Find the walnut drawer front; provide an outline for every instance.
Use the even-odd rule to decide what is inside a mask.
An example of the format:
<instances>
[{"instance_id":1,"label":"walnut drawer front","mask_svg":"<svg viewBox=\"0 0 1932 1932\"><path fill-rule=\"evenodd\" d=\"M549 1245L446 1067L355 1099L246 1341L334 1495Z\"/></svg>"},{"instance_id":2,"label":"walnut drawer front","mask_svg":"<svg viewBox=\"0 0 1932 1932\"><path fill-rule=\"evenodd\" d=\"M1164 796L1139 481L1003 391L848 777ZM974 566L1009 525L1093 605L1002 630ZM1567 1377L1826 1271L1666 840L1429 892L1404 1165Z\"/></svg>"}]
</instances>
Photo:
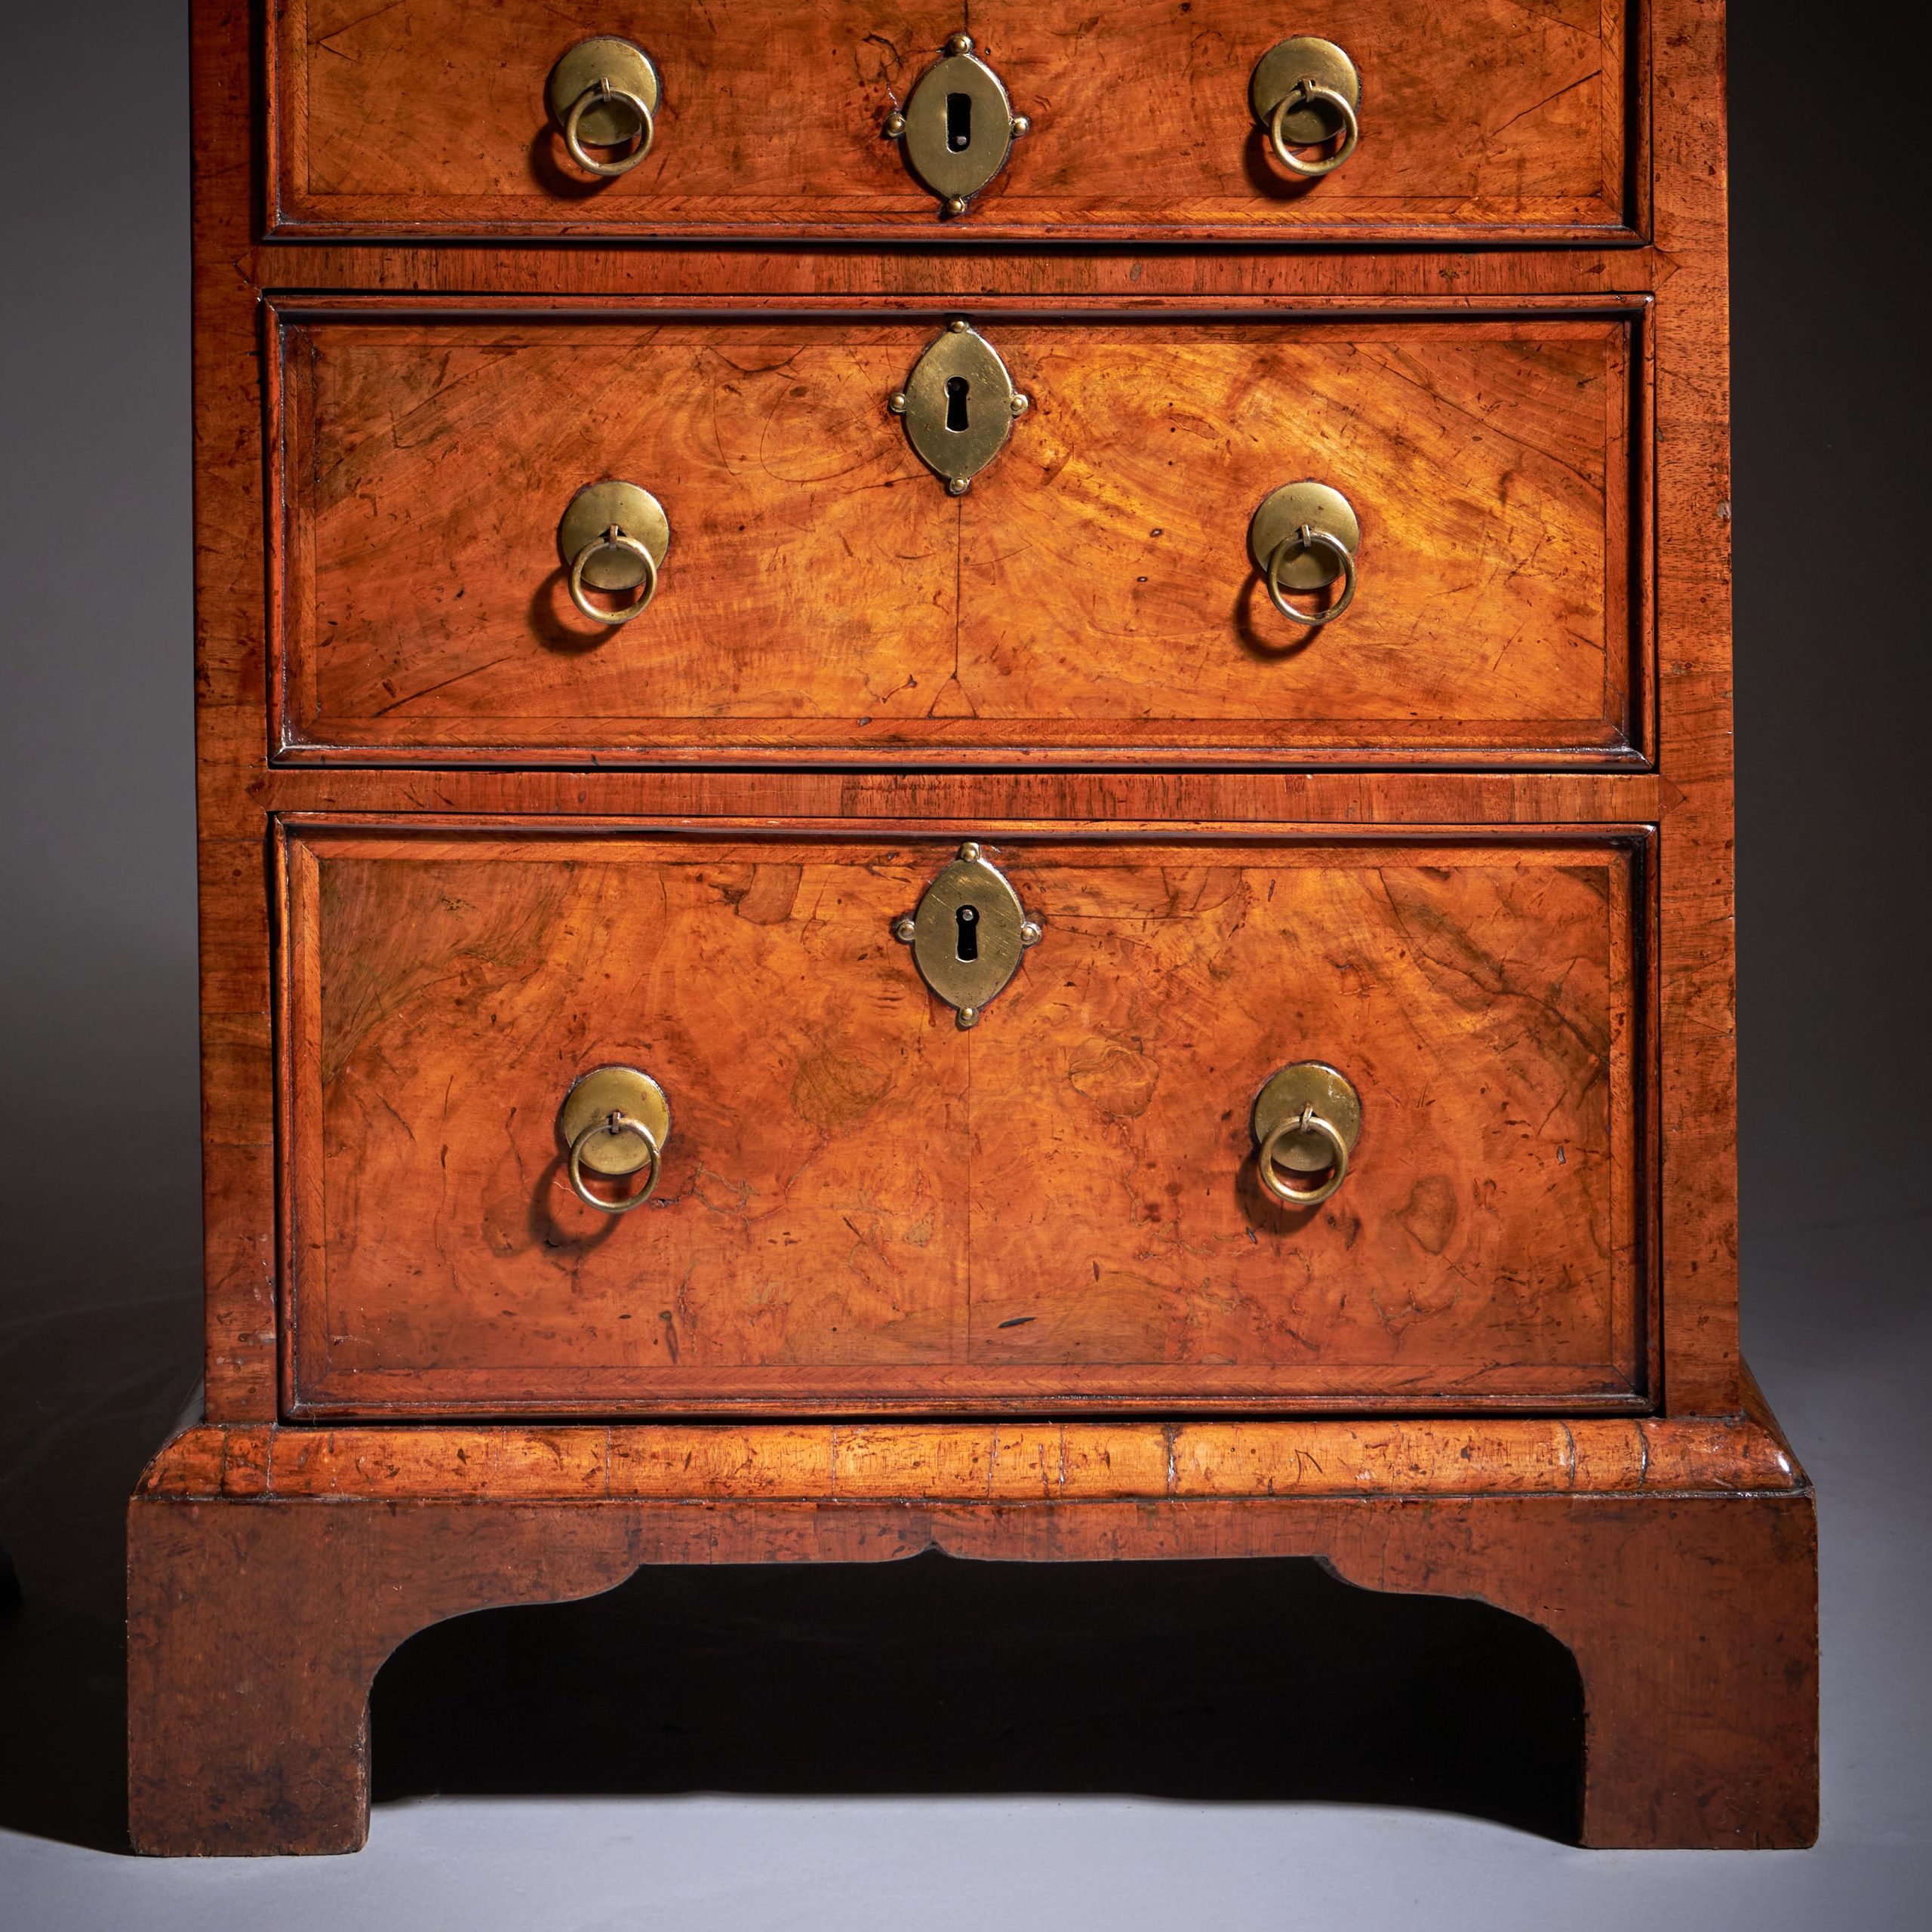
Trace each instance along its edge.
<instances>
[{"instance_id":1,"label":"walnut drawer front","mask_svg":"<svg viewBox=\"0 0 1932 1932\"><path fill-rule=\"evenodd\" d=\"M943 327L938 318L866 315L388 318L289 310L278 325L279 755L291 761L820 759L995 761L1004 757L1619 767L1642 764L1647 634L1640 308L1593 314L1558 307L1503 316L987 320L983 331L1031 405L963 497L924 464L888 401ZM1250 549L1250 518L1278 486L1312 477L1343 492L1360 520L1358 592L1337 620L1309 629L1277 614ZM573 607L558 522L581 488L611 478L637 484L662 503L670 535L649 608L614 629Z\"/></svg>"},{"instance_id":2,"label":"walnut drawer front","mask_svg":"<svg viewBox=\"0 0 1932 1932\"><path fill-rule=\"evenodd\" d=\"M308 1416L1180 1408L1643 1407L1647 1383L1637 1067L1641 1058L1641 833L1135 839L1094 829L988 842L1043 936L971 1031L927 988L893 928L955 851L942 838L365 822L286 827L285 1407ZM671 1124L656 1194L620 1217L584 1206L569 1189L558 1106L579 1075L611 1064L647 1072L668 1097ZM1281 1207L1259 1184L1250 1109L1277 1068L1313 1058L1343 1070L1361 1097L1361 1133L1345 1184L1318 1209Z\"/></svg>"},{"instance_id":3,"label":"walnut drawer front","mask_svg":"<svg viewBox=\"0 0 1932 1932\"><path fill-rule=\"evenodd\" d=\"M1617 0L1327 0L1313 10L1273 16L1243 0L1128 0L1103 14L995 0L962 8L895 0L750 0L560 5L554 0L280 1L269 54L269 228L286 234L881 237L910 239L1170 238L1599 241L1632 235L1642 143L1630 84L1633 6ZM963 23L1030 128L958 219L949 220L884 129ZM1316 35L1341 46L1359 74L1359 145L1321 180L1301 179L1270 154L1249 90L1257 63L1287 36ZM587 36L618 36L649 57L660 90L650 152L620 177L598 179L570 157L547 97L552 66Z\"/></svg>"}]
</instances>

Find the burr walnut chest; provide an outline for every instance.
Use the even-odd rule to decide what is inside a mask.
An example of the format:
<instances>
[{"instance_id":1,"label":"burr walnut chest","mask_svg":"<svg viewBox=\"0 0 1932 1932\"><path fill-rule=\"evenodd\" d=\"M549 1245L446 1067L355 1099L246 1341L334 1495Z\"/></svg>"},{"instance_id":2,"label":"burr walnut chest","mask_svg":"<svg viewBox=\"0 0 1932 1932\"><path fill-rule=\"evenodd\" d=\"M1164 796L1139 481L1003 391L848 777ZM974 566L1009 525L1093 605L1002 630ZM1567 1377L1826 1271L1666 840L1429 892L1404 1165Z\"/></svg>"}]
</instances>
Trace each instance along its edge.
<instances>
[{"instance_id":1,"label":"burr walnut chest","mask_svg":"<svg viewBox=\"0 0 1932 1932\"><path fill-rule=\"evenodd\" d=\"M136 1843L162 1853L349 1850L365 1832L369 1684L402 1638L443 1617L607 1589L646 1563L878 1560L933 1549L994 1558L1314 1556L1365 1587L1476 1598L1551 1631L1574 1656L1586 1711L1579 1833L1599 1845L1801 1844L1816 1828L1815 1555L1811 1494L1738 1357L1736 1292L1722 12L1717 0L1318 0L1308 5L627 0L194 0L198 669L207 1259L206 1415L161 1450L130 1507L131 1800Z\"/></svg>"}]
</instances>

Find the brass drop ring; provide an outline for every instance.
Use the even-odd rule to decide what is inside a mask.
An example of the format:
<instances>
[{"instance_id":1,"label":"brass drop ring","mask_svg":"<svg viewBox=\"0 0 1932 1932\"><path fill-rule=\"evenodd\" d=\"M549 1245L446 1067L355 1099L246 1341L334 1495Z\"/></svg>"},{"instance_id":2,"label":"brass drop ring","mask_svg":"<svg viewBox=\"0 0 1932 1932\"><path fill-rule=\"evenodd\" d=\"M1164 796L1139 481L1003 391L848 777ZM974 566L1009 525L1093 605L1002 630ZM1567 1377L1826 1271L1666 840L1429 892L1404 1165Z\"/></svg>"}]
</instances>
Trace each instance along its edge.
<instances>
[{"instance_id":1,"label":"brass drop ring","mask_svg":"<svg viewBox=\"0 0 1932 1932\"><path fill-rule=\"evenodd\" d=\"M1269 143L1276 159L1290 171L1304 178L1318 178L1340 168L1354 151L1359 137L1359 122L1355 108L1343 94L1304 77L1275 106L1269 123ZM1315 101L1332 109L1340 119L1341 145L1333 155L1321 161L1306 163L1297 158L1284 137L1284 122L1286 114Z\"/></svg>"},{"instance_id":2,"label":"brass drop ring","mask_svg":"<svg viewBox=\"0 0 1932 1932\"><path fill-rule=\"evenodd\" d=\"M612 86L601 79L577 96L562 127L565 143L571 158L585 171L601 177L614 177L628 172L643 161L650 152L654 140L654 118L650 106L637 94ZM580 132L583 118L591 108L614 102L626 107L638 118L639 140L634 150L612 162L593 159L582 143Z\"/></svg>"},{"instance_id":3,"label":"brass drop ring","mask_svg":"<svg viewBox=\"0 0 1932 1932\"><path fill-rule=\"evenodd\" d=\"M1266 582L1269 598L1278 612L1293 622L1315 626L1334 620L1347 611L1355 591L1357 579L1355 556L1346 544L1329 532L1311 525L1304 525L1277 545L1270 555ZM1330 608L1317 612L1303 611L1289 604L1280 582L1280 571L1287 556L1312 547L1325 548L1338 560L1344 580L1343 594Z\"/></svg>"},{"instance_id":4,"label":"brass drop ring","mask_svg":"<svg viewBox=\"0 0 1932 1932\"><path fill-rule=\"evenodd\" d=\"M614 525L578 551L572 562L569 579L570 595L578 610L591 620L613 626L625 624L641 614L654 599L659 583L657 564L646 545ZM635 556L645 568L639 584L641 595L617 611L605 611L589 601L584 588L584 573L591 558L607 549L620 549Z\"/></svg>"},{"instance_id":5,"label":"brass drop ring","mask_svg":"<svg viewBox=\"0 0 1932 1932\"><path fill-rule=\"evenodd\" d=\"M571 1143L568 1175L574 1192L586 1204L606 1214L620 1214L631 1211L648 1201L657 1189L660 1171L660 1153L657 1140L643 1123L629 1114L614 1111L586 1128ZM644 1143L649 1157L649 1176L646 1185L636 1193L619 1201L605 1199L591 1192L583 1177L582 1165L583 1149L592 1136L599 1134L634 1135Z\"/></svg>"},{"instance_id":6,"label":"brass drop ring","mask_svg":"<svg viewBox=\"0 0 1932 1932\"><path fill-rule=\"evenodd\" d=\"M1297 1115L1291 1115L1270 1134L1259 1151L1258 1165L1261 1180L1271 1193L1286 1204L1302 1209L1318 1204L1330 1198L1340 1187L1349 1171L1349 1152L1346 1141L1337 1128L1307 1106ZM1274 1162L1276 1146L1289 1137L1310 1133L1324 1139L1333 1152L1333 1165L1327 1178L1312 1189L1299 1189L1282 1182Z\"/></svg>"}]
</instances>

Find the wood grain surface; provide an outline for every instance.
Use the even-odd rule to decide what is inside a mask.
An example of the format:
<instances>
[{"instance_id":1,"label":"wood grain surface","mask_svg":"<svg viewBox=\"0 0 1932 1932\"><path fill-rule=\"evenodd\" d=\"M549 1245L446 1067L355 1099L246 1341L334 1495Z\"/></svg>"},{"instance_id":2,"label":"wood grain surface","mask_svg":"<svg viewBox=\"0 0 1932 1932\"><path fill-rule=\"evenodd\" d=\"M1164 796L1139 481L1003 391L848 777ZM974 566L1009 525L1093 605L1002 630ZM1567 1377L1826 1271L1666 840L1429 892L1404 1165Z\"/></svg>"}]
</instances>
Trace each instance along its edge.
<instances>
[{"instance_id":1,"label":"wood grain surface","mask_svg":"<svg viewBox=\"0 0 1932 1932\"><path fill-rule=\"evenodd\" d=\"M1183 746L1240 743L1272 752L1401 756L1407 762L1512 752L1524 760L1634 761L1630 611L1633 317L1209 325L1149 316L1129 326L986 325L1035 405L963 504L958 667L945 701L981 720L1021 719L1029 740L1069 743L1079 720L1118 743L1151 746L1170 718ZM1248 519L1273 488L1311 477L1346 495L1362 523L1358 590L1349 611L1318 630L1287 623L1272 610L1248 549Z\"/></svg>"},{"instance_id":2,"label":"wood grain surface","mask_svg":"<svg viewBox=\"0 0 1932 1932\"><path fill-rule=\"evenodd\" d=\"M876 713L884 741L944 688L956 658L958 511L884 407L932 334L929 328L851 323L299 325L287 334L289 735L352 749L709 744L823 740L826 721L850 739ZM618 629L593 624L571 606L558 547L558 519L579 488L609 477L637 482L663 502L672 532L657 598L643 616Z\"/></svg>"},{"instance_id":3,"label":"wood grain surface","mask_svg":"<svg viewBox=\"0 0 1932 1932\"><path fill-rule=\"evenodd\" d=\"M588 238L567 248L263 242L252 109L261 47L249 0L195 0L196 576L209 1400L216 1416L272 1419L280 1404L269 832L275 814L417 812L628 815L866 825L923 816L954 837L983 831L990 820L1324 826L1656 825L1654 987L1660 1055L1643 1103L1658 1135L1664 1185L1645 1204L1660 1276L1661 1400L1671 1414L1730 1414L1742 1399L1737 1347L1734 1044L1722 7L1718 0L1657 0L1632 16L1639 127L1653 133L1632 174L1652 245L1565 250L1025 248L970 237L940 250L600 247ZM1655 299L1644 358L1654 379L1657 660L1641 657L1638 718L1654 718L1655 770L1620 775L1527 771L1093 772L904 773L462 769L302 769L270 761L271 656L264 638L263 564L275 537L265 521L262 294L297 289L340 307L406 300L488 310L651 297L738 309L796 299L990 316L1121 307L1161 296L1247 312L1366 309L1417 300L1475 311L1556 300ZM1054 754L1019 751L1015 766L1053 765Z\"/></svg>"},{"instance_id":4,"label":"wood grain surface","mask_svg":"<svg viewBox=\"0 0 1932 1932\"><path fill-rule=\"evenodd\" d=\"M131 1815L135 1846L147 1852L238 1854L354 1850L368 1830L369 1687L382 1662L415 1629L468 1609L577 1598L615 1587L645 1563L887 1561L937 1549L966 1558L1061 1561L1311 1556L1362 1589L1474 1598L1541 1626L1571 1651L1585 1695L1579 1837L1593 1847L1798 1847L1817 1832L1817 1536L1811 1493L1324 1497L1071 1502L729 1500L380 1500L361 1487L344 1497L206 1501L141 1496L130 1506Z\"/></svg>"},{"instance_id":5,"label":"wood grain surface","mask_svg":"<svg viewBox=\"0 0 1932 1932\"><path fill-rule=\"evenodd\" d=\"M674 318L605 309L592 320L365 321L306 307L280 325L284 752L299 758L795 755L1001 758L1024 753L1639 764L1642 596L1630 596L1644 502L1632 426L1640 313L1207 324L1186 315L986 325L1032 408L967 498L950 500L885 409L939 318ZM1349 614L1316 632L1272 611L1248 549L1249 518L1276 485L1312 475L1343 490L1361 518L1361 585ZM672 536L657 600L632 624L607 630L571 608L555 535L561 509L583 484L614 475L643 485L664 502Z\"/></svg>"},{"instance_id":6,"label":"wood grain surface","mask_svg":"<svg viewBox=\"0 0 1932 1932\"><path fill-rule=\"evenodd\" d=\"M302 827L290 841L292 1404L299 1414L887 1406L1641 1401L1647 1356L1638 1229L1634 1068L1641 1051L1635 854L1623 842L1017 844L991 848L1047 936L973 1032L928 993L891 927L952 854L938 843L419 832L399 826ZM666 1088L674 1124L657 1198L619 1222L575 1202L565 1184L555 1113L574 1078L606 1063L643 1067ZM1366 1124L1345 1190L1318 1211L1282 1209L1256 1183L1248 1109L1270 1072L1304 1057L1339 1064L1362 1091Z\"/></svg>"},{"instance_id":7,"label":"wood grain surface","mask_svg":"<svg viewBox=\"0 0 1932 1932\"><path fill-rule=\"evenodd\" d=\"M143 1474L140 1494L180 1499L341 1498L532 1501L597 1499L1029 1501L1390 1495L1438 1497L1497 1494L1776 1493L1804 1489L1807 1479L1774 1426L1755 1417L1695 1420L1508 1417L1463 1420L1392 1417L1354 1421L1257 1419L1146 1422L703 1423L582 1426L194 1426L172 1440Z\"/></svg>"},{"instance_id":8,"label":"wood grain surface","mask_svg":"<svg viewBox=\"0 0 1932 1932\"><path fill-rule=\"evenodd\" d=\"M438 1617L621 1582L640 1562L863 1561L937 1548L978 1558L1316 1556L1362 1586L1474 1595L1552 1630L1577 1656L1589 1706L1582 1832L1598 1845L1799 1844L1817 1828L1816 1549L1811 1498L1737 1357L1723 8L1720 0L1333 0L1319 17L1259 23L1231 0L1106 8L195 0L197 750L199 764L208 1415L159 1459L130 1521L131 1797L137 1842L162 1851L343 1850L366 1826L369 1680L411 1631ZM562 648L529 684L543 728L477 737L480 706L428 736L427 712L503 674L451 604L503 591L592 435L669 424L707 486L776 468L758 568L707 577L718 621L649 678ZM1212 568L1241 466L1263 444L1392 478L1399 518L1363 501L1365 587L1461 601L1429 650L1405 651L1365 602L1352 654L1258 653L1218 683L1213 639L1241 644ZM1038 409L964 503L934 506L811 344L872 330L875 347L968 313L1001 333ZM617 1229L564 1231L547 1127L560 1078L605 1051L669 1043L691 1075L731 1061L738 1083L674 1091L666 1196ZM974 1034L933 1008L874 918L962 835L999 838L1049 937ZM1239 1186L1241 1094L1258 1041L1367 1041L1361 1166L1329 1211L1284 1227ZM1035 122L1010 165L963 220L943 223L876 130L945 36L965 24ZM559 167L540 88L549 62L592 32L629 33L657 56L666 86L660 152L608 186L574 184ZM1337 174L1285 189L1262 160L1244 98L1255 55L1279 35L1327 34L1349 46L1364 77L1363 140ZM814 1374L977 1415L643 1423L664 1384L759 1374L795 1393ZM550 345L754 339L786 353L709 392L715 438L677 394L580 381ZM928 654L983 714L956 703L896 749L909 709L809 708L889 653ZM937 544L931 587L835 597L813 532ZM420 1416L441 1391L460 1426L278 1426L340 1348L374 1419ZM703 1324L635 1254L685 1217L737 1256L703 1286ZM1032 1414L1109 1374L1168 1392L1142 1420ZM488 1426L506 1390L595 1388L589 1426ZM525 383L521 414L491 422L470 344L494 338ZM391 366L365 382L333 346L438 340L447 368ZM788 702L783 741L754 743L734 712L740 672ZM721 496L679 533L673 565L731 547ZM555 721L601 680L631 737ZM1237 340L1284 382L1246 393L1209 346ZM837 427L854 495L787 433ZM1485 524L1411 480L1426 471L1508 513ZM811 648L769 624L786 589L806 600ZM1259 721L1312 768L1261 769ZM739 769L701 764L706 732L733 734ZM339 746L316 694L336 678L348 728ZM1104 1262L1103 1281L1054 1244L1056 1224ZM1518 1414L1363 1416L1375 1404ZM645 709L667 686L683 743ZM1217 1374L1257 1377L1244 1393L1200 1392Z\"/></svg>"},{"instance_id":9,"label":"wood grain surface","mask_svg":"<svg viewBox=\"0 0 1932 1932\"><path fill-rule=\"evenodd\" d=\"M1116 0L1103 15L988 0L964 10L905 0L732 0L731 5L503 0L481 9L460 0L281 0L269 67L272 226L276 232L895 237L932 243L985 234L1057 239L1128 236L1569 240L1628 235L1641 217L1644 126L1629 60L1636 37L1622 0L1326 0L1318 16L1271 17L1237 0ZM946 223L881 128L963 20L1033 128L963 220ZM1319 34L1344 46L1362 74L1361 141L1354 156L1327 180L1298 182L1268 157L1248 103L1249 74L1271 45L1291 33ZM663 98L653 152L621 179L595 183L569 162L543 103L546 75L565 49L589 35L619 35L645 48L660 70Z\"/></svg>"}]
</instances>

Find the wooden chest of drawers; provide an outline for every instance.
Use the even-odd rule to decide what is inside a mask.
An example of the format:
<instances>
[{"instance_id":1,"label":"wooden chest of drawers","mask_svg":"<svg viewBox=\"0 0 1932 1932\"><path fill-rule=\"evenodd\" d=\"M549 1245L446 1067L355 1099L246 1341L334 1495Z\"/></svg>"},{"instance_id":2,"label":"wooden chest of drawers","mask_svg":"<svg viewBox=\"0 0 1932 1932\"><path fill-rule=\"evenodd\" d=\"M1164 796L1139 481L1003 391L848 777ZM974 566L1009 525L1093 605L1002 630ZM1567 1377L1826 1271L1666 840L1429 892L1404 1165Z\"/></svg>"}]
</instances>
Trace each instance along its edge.
<instances>
[{"instance_id":1,"label":"wooden chest of drawers","mask_svg":"<svg viewBox=\"0 0 1932 1932\"><path fill-rule=\"evenodd\" d=\"M1372 1587L1477 1596L1552 1629L1576 1655L1588 1705L1581 1835L1596 1844L1802 1844L1816 1827L1815 1559L1810 1493L1738 1358L1735 1308L1721 14L1715 0L1346 0L1266 24L1227 0L1038 7L555 5L536 0L196 0L198 574L208 1296L206 1418L160 1452L131 1507L131 1785L136 1842L162 1852L344 1849L365 1830L368 1686L403 1636L462 1610L606 1589L643 1562L875 1559L933 1547L993 1557L1313 1555Z\"/></svg>"}]
</instances>

